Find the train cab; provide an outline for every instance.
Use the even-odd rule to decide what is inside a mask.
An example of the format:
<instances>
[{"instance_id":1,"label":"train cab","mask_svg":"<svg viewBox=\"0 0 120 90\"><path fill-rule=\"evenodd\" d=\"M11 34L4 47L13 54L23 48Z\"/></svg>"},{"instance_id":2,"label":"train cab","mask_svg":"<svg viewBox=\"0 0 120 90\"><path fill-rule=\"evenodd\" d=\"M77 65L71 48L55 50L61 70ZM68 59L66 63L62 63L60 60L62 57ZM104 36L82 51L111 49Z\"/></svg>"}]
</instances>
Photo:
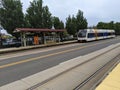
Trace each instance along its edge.
<instances>
[{"instance_id":1,"label":"train cab","mask_svg":"<svg viewBox=\"0 0 120 90\"><path fill-rule=\"evenodd\" d=\"M86 41L87 30L86 29L84 30L79 30L77 37L78 37L78 42L81 42Z\"/></svg>"}]
</instances>

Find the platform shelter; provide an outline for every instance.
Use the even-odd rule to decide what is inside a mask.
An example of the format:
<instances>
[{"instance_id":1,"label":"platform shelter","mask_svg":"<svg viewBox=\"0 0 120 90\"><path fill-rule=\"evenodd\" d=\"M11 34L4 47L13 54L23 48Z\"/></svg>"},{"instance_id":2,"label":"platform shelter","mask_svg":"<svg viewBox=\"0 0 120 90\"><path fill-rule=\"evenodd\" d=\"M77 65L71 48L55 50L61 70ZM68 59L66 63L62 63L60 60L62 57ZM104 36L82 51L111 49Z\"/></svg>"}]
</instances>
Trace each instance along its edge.
<instances>
[{"instance_id":1,"label":"platform shelter","mask_svg":"<svg viewBox=\"0 0 120 90\"><path fill-rule=\"evenodd\" d=\"M37 45L41 44L52 43L61 42L62 40L63 32L66 30L62 29L41 29L37 28L39 29L33 28L16 28L14 31L14 33L20 33L21 38L21 42L23 46Z\"/></svg>"}]
</instances>

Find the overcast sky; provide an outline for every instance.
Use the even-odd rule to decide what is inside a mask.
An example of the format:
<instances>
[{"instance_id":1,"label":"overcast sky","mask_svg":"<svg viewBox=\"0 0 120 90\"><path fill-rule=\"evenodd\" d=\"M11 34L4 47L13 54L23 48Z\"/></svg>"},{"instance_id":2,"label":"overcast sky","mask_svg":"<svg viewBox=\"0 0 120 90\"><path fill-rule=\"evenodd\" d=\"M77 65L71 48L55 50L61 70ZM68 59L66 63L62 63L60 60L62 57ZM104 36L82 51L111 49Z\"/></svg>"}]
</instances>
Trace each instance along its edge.
<instances>
[{"instance_id":1,"label":"overcast sky","mask_svg":"<svg viewBox=\"0 0 120 90\"><path fill-rule=\"evenodd\" d=\"M63 21L65 22L67 16L68 18L68 15L74 15L72 14L76 15L76 13L77 13L79 9L83 11L84 12L84 16L88 21L89 26L96 25L99 21L108 22L112 21L112 20L116 22L119 22L120 20L120 10L119 12L120 4L120 0L43 0L43 4L48 6L50 11L51 12L53 16L57 16L58 17ZM21 0L23 3L23 8L25 13L26 8L29 6L29 2L33 0Z\"/></svg>"}]
</instances>

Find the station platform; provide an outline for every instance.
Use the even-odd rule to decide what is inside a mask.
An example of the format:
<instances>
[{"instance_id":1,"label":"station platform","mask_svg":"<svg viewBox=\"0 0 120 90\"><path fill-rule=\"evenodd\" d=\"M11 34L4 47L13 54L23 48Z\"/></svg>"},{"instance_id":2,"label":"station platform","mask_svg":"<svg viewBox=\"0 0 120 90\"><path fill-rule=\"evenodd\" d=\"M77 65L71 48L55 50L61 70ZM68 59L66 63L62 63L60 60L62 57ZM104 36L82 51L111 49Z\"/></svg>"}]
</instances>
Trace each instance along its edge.
<instances>
[{"instance_id":1,"label":"station platform","mask_svg":"<svg viewBox=\"0 0 120 90\"><path fill-rule=\"evenodd\" d=\"M62 45L67 44L76 43L77 41L78 40L73 40L71 41L67 41L56 43L47 44L35 45L31 46L21 47L17 48L19 47L6 48L0 49L0 54L11 52L19 51L32 49L39 48L47 47L54 46Z\"/></svg>"},{"instance_id":2,"label":"station platform","mask_svg":"<svg viewBox=\"0 0 120 90\"><path fill-rule=\"evenodd\" d=\"M120 62L109 74L102 82L95 90L120 90Z\"/></svg>"}]
</instances>

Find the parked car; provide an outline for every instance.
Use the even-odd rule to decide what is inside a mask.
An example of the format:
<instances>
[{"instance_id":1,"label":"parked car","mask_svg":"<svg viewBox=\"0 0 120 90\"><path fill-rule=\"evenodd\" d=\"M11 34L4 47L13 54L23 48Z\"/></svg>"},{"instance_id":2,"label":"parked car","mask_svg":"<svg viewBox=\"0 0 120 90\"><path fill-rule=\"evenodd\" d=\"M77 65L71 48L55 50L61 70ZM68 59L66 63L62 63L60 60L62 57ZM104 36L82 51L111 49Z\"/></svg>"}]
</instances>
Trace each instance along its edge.
<instances>
[{"instance_id":1,"label":"parked car","mask_svg":"<svg viewBox=\"0 0 120 90\"><path fill-rule=\"evenodd\" d=\"M21 41L20 41L16 39L9 39L11 40L7 39L2 41L2 46L5 47L20 47L21 45Z\"/></svg>"}]
</instances>

